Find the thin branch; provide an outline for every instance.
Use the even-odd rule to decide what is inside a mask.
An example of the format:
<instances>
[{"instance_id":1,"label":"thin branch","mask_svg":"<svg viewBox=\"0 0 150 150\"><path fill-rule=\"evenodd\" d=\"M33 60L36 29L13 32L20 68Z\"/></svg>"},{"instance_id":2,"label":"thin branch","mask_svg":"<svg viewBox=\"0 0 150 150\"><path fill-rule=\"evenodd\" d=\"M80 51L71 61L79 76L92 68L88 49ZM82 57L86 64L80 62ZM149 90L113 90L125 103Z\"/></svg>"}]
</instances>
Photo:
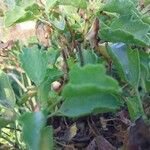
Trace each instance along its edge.
<instances>
[{"instance_id":1,"label":"thin branch","mask_svg":"<svg viewBox=\"0 0 150 150\"><path fill-rule=\"evenodd\" d=\"M31 110L34 111L34 102L37 104L35 97L31 97L31 99L29 101L30 107L31 105ZM29 87L30 86L31 88L32 84L32 83L28 76L26 76L27 78L27 82Z\"/></svg>"},{"instance_id":2,"label":"thin branch","mask_svg":"<svg viewBox=\"0 0 150 150\"><path fill-rule=\"evenodd\" d=\"M74 147L70 145L67 145L55 140L55 142L59 145L70 149L74 149Z\"/></svg>"},{"instance_id":3,"label":"thin branch","mask_svg":"<svg viewBox=\"0 0 150 150\"><path fill-rule=\"evenodd\" d=\"M65 72L64 77L64 81L65 83L68 79L68 77L69 67L67 61L67 57L64 49L62 49L62 52L61 50L64 63L64 74Z\"/></svg>"},{"instance_id":4,"label":"thin branch","mask_svg":"<svg viewBox=\"0 0 150 150\"><path fill-rule=\"evenodd\" d=\"M75 35L66 17L65 16L65 21L68 29L71 35L71 39L75 46Z\"/></svg>"}]
</instances>

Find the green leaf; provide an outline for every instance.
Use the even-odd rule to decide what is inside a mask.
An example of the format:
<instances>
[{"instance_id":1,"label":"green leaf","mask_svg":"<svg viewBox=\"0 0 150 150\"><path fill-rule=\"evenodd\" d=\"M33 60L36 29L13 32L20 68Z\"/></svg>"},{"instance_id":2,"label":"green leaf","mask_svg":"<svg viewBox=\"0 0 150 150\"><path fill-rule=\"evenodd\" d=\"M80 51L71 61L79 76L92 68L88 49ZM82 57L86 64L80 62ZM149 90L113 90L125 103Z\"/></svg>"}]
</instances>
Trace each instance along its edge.
<instances>
[{"instance_id":1,"label":"green leaf","mask_svg":"<svg viewBox=\"0 0 150 150\"><path fill-rule=\"evenodd\" d=\"M37 4L33 4L32 6L28 7L24 10L27 12L14 23L19 23L27 21L36 19L40 17L41 13L40 8Z\"/></svg>"},{"instance_id":2,"label":"green leaf","mask_svg":"<svg viewBox=\"0 0 150 150\"><path fill-rule=\"evenodd\" d=\"M102 93L96 94L84 95L82 97L82 92L81 95L74 97L66 99L65 101L62 105L59 111L63 116L74 117L79 117L87 115L93 113L99 113L114 112L119 109L120 105L119 99L108 93L109 94L104 94ZM88 89L87 92L88 94Z\"/></svg>"},{"instance_id":3,"label":"green leaf","mask_svg":"<svg viewBox=\"0 0 150 150\"><path fill-rule=\"evenodd\" d=\"M46 72L48 65L48 61L46 52L40 50L35 46L36 47L28 48L24 48L23 51L20 56L20 60L23 68L29 77L33 82L35 82L36 85L38 85L44 80L46 73Z\"/></svg>"},{"instance_id":4,"label":"green leaf","mask_svg":"<svg viewBox=\"0 0 150 150\"><path fill-rule=\"evenodd\" d=\"M66 25L65 20L64 18L60 16L59 19L55 18L53 20L51 19L50 21L56 28L60 30L64 30L65 28L65 23Z\"/></svg>"},{"instance_id":5,"label":"green leaf","mask_svg":"<svg viewBox=\"0 0 150 150\"><path fill-rule=\"evenodd\" d=\"M83 50L82 52L84 63L85 64L96 64L98 62L98 58L96 54L91 50ZM80 59L78 54L78 60L80 63Z\"/></svg>"},{"instance_id":6,"label":"green leaf","mask_svg":"<svg viewBox=\"0 0 150 150\"><path fill-rule=\"evenodd\" d=\"M46 0L46 3L45 8L48 13L48 10L52 8L57 2L59 0Z\"/></svg>"},{"instance_id":7,"label":"green leaf","mask_svg":"<svg viewBox=\"0 0 150 150\"><path fill-rule=\"evenodd\" d=\"M46 11L47 11L53 7L57 4L58 5L69 5L79 8L85 9L87 7L86 0L47 0L46 3Z\"/></svg>"},{"instance_id":8,"label":"green leaf","mask_svg":"<svg viewBox=\"0 0 150 150\"><path fill-rule=\"evenodd\" d=\"M123 15L127 15L128 12L128 14L130 13L134 13L132 12L136 10L136 6L135 3L132 2L132 0L109 0L103 7L103 11L106 11L114 13L118 13Z\"/></svg>"},{"instance_id":9,"label":"green leaf","mask_svg":"<svg viewBox=\"0 0 150 150\"><path fill-rule=\"evenodd\" d=\"M53 141L53 128L51 127L46 127L42 129L41 137L40 146L40 150L53 150L53 144L54 146Z\"/></svg>"},{"instance_id":10,"label":"green leaf","mask_svg":"<svg viewBox=\"0 0 150 150\"><path fill-rule=\"evenodd\" d=\"M128 98L128 100L126 101L129 113L132 121L134 121L138 119L141 115L141 114L138 103L137 104L137 100L138 102L137 97L133 98Z\"/></svg>"},{"instance_id":11,"label":"green leaf","mask_svg":"<svg viewBox=\"0 0 150 150\"><path fill-rule=\"evenodd\" d=\"M9 120L4 117L0 116L0 129L7 126L10 122L11 124L11 120Z\"/></svg>"},{"instance_id":12,"label":"green leaf","mask_svg":"<svg viewBox=\"0 0 150 150\"><path fill-rule=\"evenodd\" d=\"M150 55L147 53L143 51L140 51L139 55L140 54L141 69L141 78L143 85L142 86L144 87L142 87L145 91L146 92L150 92Z\"/></svg>"},{"instance_id":13,"label":"green leaf","mask_svg":"<svg viewBox=\"0 0 150 150\"><path fill-rule=\"evenodd\" d=\"M48 58L48 60L49 64L54 65L55 64L58 57L59 57L60 51L56 48L57 49L50 47L52 48L48 48L48 54L47 52Z\"/></svg>"},{"instance_id":14,"label":"green leaf","mask_svg":"<svg viewBox=\"0 0 150 150\"><path fill-rule=\"evenodd\" d=\"M18 5L21 6L21 7L26 9L27 8L31 6L36 3L36 0L23 0L19 1Z\"/></svg>"},{"instance_id":15,"label":"green leaf","mask_svg":"<svg viewBox=\"0 0 150 150\"><path fill-rule=\"evenodd\" d=\"M45 118L43 114L40 112L36 112L32 113L27 113L22 116L21 116L20 120L22 124L23 128L22 135L23 133L23 138L27 145L29 149L34 150L34 149L37 150L39 149L39 145L40 139L41 131L44 126L45 122Z\"/></svg>"},{"instance_id":16,"label":"green leaf","mask_svg":"<svg viewBox=\"0 0 150 150\"><path fill-rule=\"evenodd\" d=\"M58 0L58 3L61 5L70 5L76 7L85 9L87 7L86 0Z\"/></svg>"},{"instance_id":17,"label":"green leaf","mask_svg":"<svg viewBox=\"0 0 150 150\"><path fill-rule=\"evenodd\" d=\"M120 94L121 90L117 82L117 81L110 77L105 74L105 70L103 66L101 65L87 65L82 68L76 66L71 70L69 74L70 78L69 82L64 88L62 92L62 96L65 100L61 107L59 111L62 114L66 116L73 117L77 117L85 115L92 113L101 113L114 111L118 109L120 105L120 103L118 99L115 95Z\"/></svg>"},{"instance_id":18,"label":"green leaf","mask_svg":"<svg viewBox=\"0 0 150 150\"><path fill-rule=\"evenodd\" d=\"M21 5L16 5L13 9L9 10L5 13L5 26L8 27L16 23L20 23L26 21L36 19L41 15L40 7L35 3L34 2L33 0L29 0L27 1L23 1L19 4Z\"/></svg>"},{"instance_id":19,"label":"green leaf","mask_svg":"<svg viewBox=\"0 0 150 150\"><path fill-rule=\"evenodd\" d=\"M150 45L150 38L148 35L150 30L150 26L142 21L139 17L131 16L121 16L121 17L114 19L114 21L108 26L103 23L101 23L101 28L100 35L102 39L112 42L124 42L124 43L133 45L133 44L142 46L146 46Z\"/></svg>"},{"instance_id":20,"label":"green leaf","mask_svg":"<svg viewBox=\"0 0 150 150\"><path fill-rule=\"evenodd\" d=\"M1 103L0 101L1 105L3 103L4 105L4 103L6 104L7 103L7 105L14 106L16 102L15 94L14 93L9 80L8 75L7 77L6 73L4 73L1 69L0 72L0 99ZM8 103L6 102L8 101Z\"/></svg>"},{"instance_id":21,"label":"green leaf","mask_svg":"<svg viewBox=\"0 0 150 150\"><path fill-rule=\"evenodd\" d=\"M80 67L76 66L73 68L72 69L69 74L70 75L70 79L68 84L64 88L62 96L63 95L72 97L71 96L78 94L77 93L69 92L69 94L67 90L69 87L80 86L80 89L75 88L77 92L78 90L80 94L82 87L84 92L84 87L89 87L89 88L93 87L97 87L96 89L100 91L117 93L121 92L121 90L116 80L111 77L106 75L105 73L106 71L103 65L94 65L90 64L83 67ZM92 93L91 91L89 94ZM86 90L85 91L86 93Z\"/></svg>"},{"instance_id":22,"label":"green leaf","mask_svg":"<svg viewBox=\"0 0 150 150\"><path fill-rule=\"evenodd\" d=\"M46 119L46 118L42 112L35 112L33 113L27 113L23 115L20 117L20 121L23 127L23 132L22 130L23 138L24 140L27 145L29 150L43 150L42 148L46 148L44 150L52 150L53 143L51 146L50 144L54 142L52 142L52 129L49 127L45 127ZM44 147L43 142L46 143L47 143Z\"/></svg>"},{"instance_id":23,"label":"green leaf","mask_svg":"<svg viewBox=\"0 0 150 150\"><path fill-rule=\"evenodd\" d=\"M123 43L118 43L114 44L109 44L108 48L108 52L111 57L113 61L115 66L116 66L118 73L122 79L126 81L131 85L134 87L137 87L139 83L140 73L140 63L139 54L138 50L133 50L129 48Z\"/></svg>"},{"instance_id":24,"label":"green leaf","mask_svg":"<svg viewBox=\"0 0 150 150\"><path fill-rule=\"evenodd\" d=\"M16 1L14 0L5 0L5 3L9 9L13 9L15 7L16 3Z\"/></svg>"},{"instance_id":25,"label":"green leaf","mask_svg":"<svg viewBox=\"0 0 150 150\"><path fill-rule=\"evenodd\" d=\"M8 27L12 25L19 19L23 16L24 16L26 12L25 11L24 9L18 6L17 6L12 10L10 10L5 13L5 26Z\"/></svg>"},{"instance_id":26,"label":"green leaf","mask_svg":"<svg viewBox=\"0 0 150 150\"><path fill-rule=\"evenodd\" d=\"M16 115L14 111L13 111L9 108L4 108L0 109L1 110L0 113L0 128L2 128L8 125L9 124L14 122L16 118Z\"/></svg>"},{"instance_id":27,"label":"green leaf","mask_svg":"<svg viewBox=\"0 0 150 150\"><path fill-rule=\"evenodd\" d=\"M57 80L62 76L63 76L63 72L57 69L58 68L52 68L54 69L49 69L46 74L45 80L42 82L38 88L38 97L42 105L45 105L46 102L46 105L49 98L49 93L51 89L51 83Z\"/></svg>"}]
</instances>

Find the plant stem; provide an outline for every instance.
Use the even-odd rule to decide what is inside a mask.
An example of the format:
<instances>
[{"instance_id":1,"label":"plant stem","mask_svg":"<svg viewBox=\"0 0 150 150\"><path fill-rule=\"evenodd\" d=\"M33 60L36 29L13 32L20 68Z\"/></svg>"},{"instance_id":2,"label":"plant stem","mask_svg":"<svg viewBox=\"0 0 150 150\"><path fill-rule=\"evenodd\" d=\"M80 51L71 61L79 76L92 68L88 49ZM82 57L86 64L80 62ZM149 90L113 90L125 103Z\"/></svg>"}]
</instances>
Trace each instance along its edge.
<instances>
[{"instance_id":1,"label":"plant stem","mask_svg":"<svg viewBox=\"0 0 150 150\"><path fill-rule=\"evenodd\" d=\"M20 82L14 74L10 73L8 73L9 76L13 78L16 82L22 89L25 93L27 90L24 85Z\"/></svg>"},{"instance_id":2,"label":"plant stem","mask_svg":"<svg viewBox=\"0 0 150 150\"><path fill-rule=\"evenodd\" d=\"M30 99L29 103L31 107L31 110L34 111L34 103L36 103L35 97L31 97L31 101ZM28 76L26 76L27 78L27 82L30 87L32 86L32 83Z\"/></svg>"},{"instance_id":3,"label":"plant stem","mask_svg":"<svg viewBox=\"0 0 150 150\"><path fill-rule=\"evenodd\" d=\"M75 40L75 36L74 32L71 27L67 19L67 17L65 17L65 21L71 36L71 39L75 47L76 44ZM73 50L72 49L72 51L73 51Z\"/></svg>"},{"instance_id":4,"label":"plant stem","mask_svg":"<svg viewBox=\"0 0 150 150\"><path fill-rule=\"evenodd\" d=\"M141 113L143 118L145 118L145 114L142 103L138 89L136 87L136 90L135 90L138 101L139 107Z\"/></svg>"},{"instance_id":5,"label":"plant stem","mask_svg":"<svg viewBox=\"0 0 150 150\"><path fill-rule=\"evenodd\" d=\"M81 66L84 66L84 60L81 48L80 49L79 45L78 43L77 47L76 47L79 55L80 63Z\"/></svg>"},{"instance_id":6,"label":"plant stem","mask_svg":"<svg viewBox=\"0 0 150 150\"><path fill-rule=\"evenodd\" d=\"M69 68L67 61L67 57L64 49L62 49L61 53L62 51L62 55L64 63L64 83L68 80L68 76Z\"/></svg>"},{"instance_id":7,"label":"plant stem","mask_svg":"<svg viewBox=\"0 0 150 150\"><path fill-rule=\"evenodd\" d=\"M54 103L51 105L49 109L52 110L56 105L57 107L57 103L58 105L61 101L61 99L58 100Z\"/></svg>"},{"instance_id":8,"label":"plant stem","mask_svg":"<svg viewBox=\"0 0 150 150\"><path fill-rule=\"evenodd\" d=\"M18 138L17 131L18 131L17 126L15 121L15 138L17 146L18 148L20 145Z\"/></svg>"},{"instance_id":9,"label":"plant stem","mask_svg":"<svg viewBox=\"0 0 150 150\"><path fill-rule=\"evenodd\" d=\"M54 112L47 116L47 118L49 118L53 117L57 114L58 114L57 110L56 112Z\"/></svg>"}]
</instances>

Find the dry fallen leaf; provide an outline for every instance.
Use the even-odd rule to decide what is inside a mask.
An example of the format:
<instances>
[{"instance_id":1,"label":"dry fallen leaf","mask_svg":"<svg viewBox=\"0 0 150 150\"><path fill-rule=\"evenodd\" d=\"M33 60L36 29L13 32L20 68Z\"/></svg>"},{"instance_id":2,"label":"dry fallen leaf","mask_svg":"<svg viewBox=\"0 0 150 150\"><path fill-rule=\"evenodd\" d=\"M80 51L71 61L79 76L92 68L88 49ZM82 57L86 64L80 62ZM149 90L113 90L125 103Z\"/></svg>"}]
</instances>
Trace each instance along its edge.
<instances>
[{"instance_id":1,"label":"dry fallen leaf","mask_svg":"<svg viewBox=\"0 0 150 150\"><path fill-rule=\"evenodd\" d=\"M97 40L98 33L99 29L99 19L97 18L96 17L89 31L86 36L86 41L87 39L90 43L92 48L96 47L98 43Z\"/></svg>"},{"instance_id":2,"label":"dry fallen leaf","mask_svg":"<svg viewBox=\"0 0 150 150\"><path fill-rule=\"evenodd\" d=\"M39 42L41 44L46 47L50 47L51 45L50 39L50 35L52 31L52 28L48 25L38 21L36 25L36 35Z\"/></svg>"},{"instance_id":3,"label":"dry fallen leaf","mask_svg":"<svg viewBox=\"0 0 150 150\"><path fill-rule=\"evenodd\" d=\"M78 130L76 126L76 122L75 124L71 125L66 131L63 137L63 140L68 142L72 140L73 137L77 134L77 130Z\"/></svg>"}]
</instances>

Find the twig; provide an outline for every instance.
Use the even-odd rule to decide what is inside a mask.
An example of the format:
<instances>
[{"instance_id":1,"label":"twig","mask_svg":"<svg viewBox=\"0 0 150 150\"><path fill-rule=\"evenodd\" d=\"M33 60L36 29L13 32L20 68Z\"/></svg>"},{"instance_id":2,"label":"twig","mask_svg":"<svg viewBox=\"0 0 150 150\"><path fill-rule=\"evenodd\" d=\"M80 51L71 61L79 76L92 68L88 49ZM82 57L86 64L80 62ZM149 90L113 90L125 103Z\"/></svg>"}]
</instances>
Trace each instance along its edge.
<instances>
[{"instance_id":1,"label":"twig","mask_svg":"<svg viewBox=\"0 0 150 150\"><path fill-rule=\"evenodd\" d=\"M73 146L64 144L60 142L55 140L56 143L64 147L71 148L72 148L72 150L74 149Z\"/></svg>"},{"instance_id":2,"label":"twig","mask_svg":"<svg viewBox=\"0 0 150 150\"><path fill-rule=\"evenodd\" d=\"M92 125L91 127L91 124L89 120L89 117L87 120L88 125L95 137L99 136L98 135L98 134L94 129Z\"/></svg>"},{"instance_id":3,"label":"twig","mask_svg":"<svg viewBox=\"0 0 150 150\"><path fill-rule=\"evenodd\" d=\"M73 31L66 17L65 16L65 21L69 31L71 35L71 39L75 46L75 36Z\"/></svg>"},{"instance_id":4,"label":"twig","mask_svg":"<svg viewBox=\"0 0 150 150\"><path fill-rule=\"evenodd\" d=\"M66 82L68 79L68 75L69 69L67 61L67 57L64 49L62 49L62 52L61 50L64 63L64 81Z\"/></svg>"}]
</instances>

